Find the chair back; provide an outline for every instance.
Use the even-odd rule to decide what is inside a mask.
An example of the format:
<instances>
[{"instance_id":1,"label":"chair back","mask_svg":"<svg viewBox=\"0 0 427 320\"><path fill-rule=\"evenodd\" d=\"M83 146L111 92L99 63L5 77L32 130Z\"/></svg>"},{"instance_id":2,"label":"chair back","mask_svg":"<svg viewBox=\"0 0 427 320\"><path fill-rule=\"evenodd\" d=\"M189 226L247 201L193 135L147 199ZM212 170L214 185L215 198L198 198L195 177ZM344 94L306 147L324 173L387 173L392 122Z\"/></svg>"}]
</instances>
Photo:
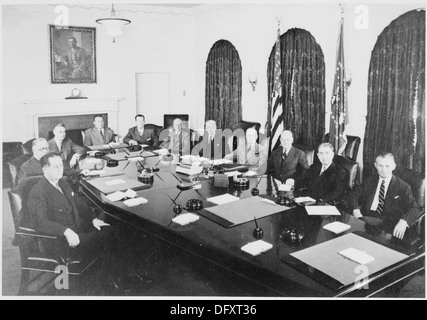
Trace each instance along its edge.
<instances>
[{"instance_id":1,"label":"chair back","mask_svg":"<svg viewBox=\"0 0 427 320\"><path fill-rule=\"evenodd\" d=\"M17 184L17 177L20 169L23 163L24 163L32 157L32 155L30 154L22 154L22 155L18 157L7 163L9 169L10 177L10 181L11 189L15 188Z\"/></svg>"},{"instance_id":2,"label":"chair back","mask_svg":"<svg viewBox=\"0 0 427 320\"><path fill-rule=\"evenodd\" d=\"M154 124L148 123L150 124L145 124L144 127L148 129L153 129L155 134L159 137L160 140L160 133L162 132L163 128L162 126Z\"/></svg>"},{"instance_id":3,"label":"chair back","mask_svg":"<svg viewBox=\"0 0 427 320\"><path fill-rule=\"evenodd\" d=\"M425 178L423 175L412 169L404 168L401 167L396 169L393 173L394 175L410 185L414 196L417 203L421 210L425 209Z\"/></svg>"},{"instance_id":4,"label":"chair back","mask_svg":"<svg viewBox=\"0 0 427 320\"><path fill-rule=\"evenodd\" d=\"M357 159L358 152L361 141L360 137L355 136L347 135L347 143L345 147L344 154L345 157L353 161L356 161ZM330 142L329 140L330 136L328 132L325 136L324 142Z\"/></svg>"},{"instance_id":5,"label":"chair back","mask_svg":"<svg viewBox=\"0 0 427 320\"><path fill-rule=\"evenodd\" d=\"M334 159L334 163L341 167L346 171L347 175L347 193L350 191L354 190L358 180L359 171L359 167L358 162L349 159L345 157L339 155L335 155Z\"/></svg>"},{"instance_id":6,"label":"chair back","mask_svg":"<svg viewBox=\"0 0 427 320\"><path fill-rule=\"evenodd\" d=\"M241 120L238 124L238 128L242 129L245 133L249 128L254 128L257 132L258 134L261 127L261 123L256 122L252 122Z\"/></svg>"},{"instance_id":7,"label":"chair back","mask_svg":"<svg viewBox=\"0 0 427 320\"><path fill-rule=\"evenodd\" d=\"M314 163L315 159L315 157L317 157L316 153L315 155L315 150L303 145L293 144L293 147L305 152L308 164L310 166Z\"/></svg>"},{"instance_id":8,"label":"chair back","mask_svg":"<svg viewBox=\"0 0 427 320\"><path fill-rule=\"evenodd\" d=\"M16 231L20 227L24 227L29 225L29 220L27 202L29 194L34 185L40 181L41 177L39 176L35 176L26 178L16 187L8 192L9 200L15 228Z\"/></svg>"}]
</instances>

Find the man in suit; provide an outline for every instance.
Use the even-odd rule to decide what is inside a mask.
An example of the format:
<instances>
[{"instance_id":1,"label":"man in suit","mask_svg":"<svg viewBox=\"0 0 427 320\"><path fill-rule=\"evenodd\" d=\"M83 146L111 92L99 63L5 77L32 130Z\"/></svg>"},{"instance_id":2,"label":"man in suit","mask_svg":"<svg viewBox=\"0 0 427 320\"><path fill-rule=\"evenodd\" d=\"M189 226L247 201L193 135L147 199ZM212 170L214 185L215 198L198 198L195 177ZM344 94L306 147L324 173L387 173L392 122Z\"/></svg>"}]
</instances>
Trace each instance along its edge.
<instances>
[{"instance_id":1,"label":"man in suit","mask_svg":"<svg viewBox=\"0 0 427 320\"><path fill-rule=\"evenodd\" d=\"M268 160L267 173L272 174L276 178L284 182L290 178L295 179L302 175L309 167L307 160L306 153L292 146L294 140L293 135L291 131L286 130L282 132L280 139L282 145L273 152Z\"/></svg>"},{"instance_id":2,"label":"man in suit","mask_svg":"<svg viewBox=\"0 0 427 320\"><path fill-rule=\"evenodd\" d=\"M231 153L227 154L224 158L230 160L237 160L237 163L241 164L250 165L250 171L255 171L259 174L264 174L266 166L267 158L267 151L264 145L257 144L258 134L255 128L248 128L246 132L246 144L240 144L236 150Z\"/></svg>"},{"instance_id":3,"label":"man in suit","mask_svg":"<svg viewBox=\"0 0 427 320\"><path fill-rule=\"evenodd\" d=\"M53 129L54 138L48 141L50 153L58 154L62 158L64 165L65 170L67 171L72 168L76 167L79 158L86 153L86 148L77 145L70 139L66 138L66 129L63 124L59 124Z\"/></svg>"},{"instance_id":4,"label":"man in suit","mask_svg":"<svg viewBox=\"0 0 427 320\"><path fill-rule=\"evenodd\" d=\"M104 127L104 120L102 115L95 115L93 118L94 128L87 129L84 134L85 134L84 139L84 146L95 146L109 144L114 141L114 131L108 127Z\"/></svg>"},{"instance_id":5,"label":"man in suit","mask_svg":"<svg viewBox=\"0 0 427 320\"><path fill-rule=\"evenodd\" d=\"M131 145L146 144L153 148L157 148L159 145L159 138L153 129L145 128L145 116L140 114L135 116L136 126L129 129L128 134L124 137L123 142Z\"/></svg>"},{"instance_id":6,"label":"man in suit","mask_svg":"<svg viewBox=\"0 0 427 320\"><path fill-rule=\"evenodd\" d=\"M82 253L98 243L95 243L104 238L106 231L104 222L94 216L85 216L80 214L76 200L76 196L68 183L63 177L63 161L59 155L48 153L41 158L40 162L43 172L43 176L40 181L31 190L28 201L29 215L31 225L37 230L53 236L58 237L63 240L48 248L51 252L71 257L75 254ZM67 248L75 249L79 250L67 250Z\"/></svg>"},{"instance_id":7,"label":"man in suit","mask_svg":"<svg viewBox=\"0 0 427 320\"><path fill-rule=\"evenodd\" d=\"M318 151L317 155L321 163L315 163L299 178L295 182L295 186L296 190L303 188L308 188L301 195L313 197L318 202L329 203L333 204L334 202L342 200L345 194L346 188L346 180L347 174L345 170L333 162L334 156L334 150L332 145L328 143L323 143L318 147Z\"/></svg>"},{"instance_id":8,"label":"man in suit","mask_svg":"<svg viewBox=\"0 0 427 320\"><path fill-rule=\"evenodd\" d=\"M171 154L178 155L190 155L190 135L189 130L183 130L182 126L183 124L181 119L177 118L173 122L173 129L168 136L161 146L162 148L166 148Z\"/></svg>"},{"instance_id":9,"label":"man in suit","mask_svg":"<svg viewBox=\"0 0 427 320\"><path fill-rule=\"evenodd\" d=\"M45 138L38 138L32 141L32 148L33 156L21 165L20 169L18 173L18 184L22 182L25 178L33 176L42 176L43 172L39 160L45 155L49 152L49 146Z\"/></svg>"},{"instance_id":10,"label":"man in suit","mask_svg":"<svg viewBox=\"0 0 427 320\"><path fill-rule=\"evenodd\" d=\"M205 131L204 136L200 137L199 142L192 151L194 155L196 148L200 148L199 153L198 153L200 157L204 157L210 160L215 159L222 159L225 154L225 150L229 149L225 143L222 143L222 139L224 135L221 132L221 130L217 130L217 126L215 120L208 120L205 124Z\"/></svg>"},{"instance_id":11,"label":"man in suit","mask_svg":"<svg viewBox=\"0 0 427 320\"><path fill-rule=\"evenodd\" d=\"M355 194L353 215L357 218L361 218L370 224L377 225L401 240L404 236L407 228L413 225L420 215L420 210L415 200L409 185L397 177L392 174L397 165L391 153L382 152L377 156L374 164L378 174L370 177L365 181L361 189Z\"/></svg>"}]
</instances>

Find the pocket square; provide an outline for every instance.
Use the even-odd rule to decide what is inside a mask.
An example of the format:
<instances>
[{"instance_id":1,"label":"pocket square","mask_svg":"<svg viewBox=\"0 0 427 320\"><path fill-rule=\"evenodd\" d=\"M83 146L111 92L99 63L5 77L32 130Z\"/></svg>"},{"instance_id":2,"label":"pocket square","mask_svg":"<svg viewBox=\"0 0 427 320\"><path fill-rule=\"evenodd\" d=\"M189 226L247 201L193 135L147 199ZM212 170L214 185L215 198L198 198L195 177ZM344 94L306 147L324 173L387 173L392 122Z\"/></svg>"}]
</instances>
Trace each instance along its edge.
<instances>
[{"instance_id":1,"label":"pocket square","mask_svg":"<svg viewBox=\"0 0 427 320\"><path fill-rule=\"evenodd\" d=\"M399 196L394 197L394 199L397 199L401 196L397 195Z\"/></svg>"},{"instance_id":2,"label":"pocket square","mask_svg":"<svg viewBox=\"0 0 427 320\"><path fill-rule=\"evenodd\" d=\"M151 138L148 138L147 141L151 140Z\"/></svg>"}]
</instances>

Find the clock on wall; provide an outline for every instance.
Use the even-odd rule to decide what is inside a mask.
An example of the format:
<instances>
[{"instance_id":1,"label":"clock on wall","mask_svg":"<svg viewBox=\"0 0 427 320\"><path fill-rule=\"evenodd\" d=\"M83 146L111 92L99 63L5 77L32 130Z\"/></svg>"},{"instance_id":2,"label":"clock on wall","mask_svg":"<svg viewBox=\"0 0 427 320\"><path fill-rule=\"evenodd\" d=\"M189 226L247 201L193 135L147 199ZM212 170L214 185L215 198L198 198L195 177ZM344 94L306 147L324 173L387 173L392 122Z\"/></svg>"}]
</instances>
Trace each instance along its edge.
<instances>
[{"instance_id":1,"label":"clock on wall","mask_svg":"<svg viewBox=\"0 0 427 320\"><path fill-rule=\"evenodd\" d=\"M81 90L77 88L73 88L75 89L72 89L71 94L70 96L65 99L87 99L86 97L82 97L81 94Z\"/></svg>"}]
</instances>

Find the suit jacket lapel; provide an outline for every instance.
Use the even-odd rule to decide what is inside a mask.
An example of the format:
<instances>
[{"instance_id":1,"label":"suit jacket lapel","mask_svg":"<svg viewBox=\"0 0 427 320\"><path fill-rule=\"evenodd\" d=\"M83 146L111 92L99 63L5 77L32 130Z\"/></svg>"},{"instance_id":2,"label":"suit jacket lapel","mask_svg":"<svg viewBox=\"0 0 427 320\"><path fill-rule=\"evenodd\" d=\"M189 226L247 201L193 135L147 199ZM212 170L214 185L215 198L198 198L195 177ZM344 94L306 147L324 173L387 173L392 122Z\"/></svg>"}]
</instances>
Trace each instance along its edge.
<instances>
[{"instance_id":1,"label":"suit jacket lapel","mask_svg":"<svg viewBox=\"0 0 427 320\"><path fill-rule=\"evenodd\" d=\"M371 207L374 200L375 195L377 186L378 185L379 177L380 176L376 176L375 179L372 180L372 187L367 189L372 189L367 191L369 192L367 204L368 205L367 210L369 211Z\"/></svg>"},{"instance_id":2,"label":"suit jacket lapel","mask_svg":"<svg viewBox=\"0 0 427 320\"><path fill-rule=\"evenodd\" d=\"M290 149L288 154L285 160L285 163L287 163L291 161L295 156L295 151L294 147L290 147L292 148ZM283 153L283 148L282 151Z\"/></svg>"},{"instance_id":3,"label":"suit jacket lapel","mask_svg":"<svg viewBox=\"0 0 427 320\"><path fill-rule=\"evenodd\" d=\"M72 206L73 210L74 217L77 224L78 224L79 220L79 214L78 209L71 192L67 186L65 186L63 181L61 180L60 179L59 184L63 192L63 196L65 195L65 197L62 197L64 200L68 200L68 203Z\"/></svg>"}]
</instances>

